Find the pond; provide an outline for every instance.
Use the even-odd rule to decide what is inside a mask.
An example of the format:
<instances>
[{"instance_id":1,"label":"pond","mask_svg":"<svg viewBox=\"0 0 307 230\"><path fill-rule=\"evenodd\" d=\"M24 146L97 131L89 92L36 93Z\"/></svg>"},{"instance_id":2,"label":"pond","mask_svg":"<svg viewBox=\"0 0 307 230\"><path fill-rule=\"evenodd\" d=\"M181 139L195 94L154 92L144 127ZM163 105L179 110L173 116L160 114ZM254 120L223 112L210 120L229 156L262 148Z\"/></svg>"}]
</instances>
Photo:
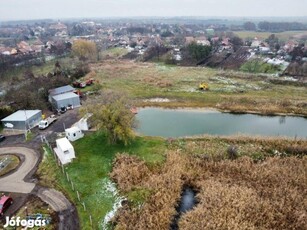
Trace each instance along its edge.
<instances>
[{"instance_id":1,"label":"pond","mask_svg":"<svg viewBox=\"0 0 307 230\"><path fill-rule=\"evenodd\" d=\"M283 136L290 137L307 138L307 119L302 117L286 116L263 116L251 114L237 114L223 113L214 110L182 109L166 109L149 107L147 108L140 108L136 116L138 123L137 133L149 136L174 137L180 137L206 134L213 135L233 135L240 134L247 135L270 136Z\"/></svg>"},{"instance_id":2,"label":"pond","mask_svg":"<svg viewBox=\"0 0 307 230\"><path fill-rule=\"evenodd\" d=\"M177 230L179 229L178 224L179 218L180 220L181 215L190 210L196 205L196 192L191 187L185 186L181 195L181 197L179 205L176 209L177 213L174 217L173 221L170 227L171 230Z\"/></svg>"}]
</instances>

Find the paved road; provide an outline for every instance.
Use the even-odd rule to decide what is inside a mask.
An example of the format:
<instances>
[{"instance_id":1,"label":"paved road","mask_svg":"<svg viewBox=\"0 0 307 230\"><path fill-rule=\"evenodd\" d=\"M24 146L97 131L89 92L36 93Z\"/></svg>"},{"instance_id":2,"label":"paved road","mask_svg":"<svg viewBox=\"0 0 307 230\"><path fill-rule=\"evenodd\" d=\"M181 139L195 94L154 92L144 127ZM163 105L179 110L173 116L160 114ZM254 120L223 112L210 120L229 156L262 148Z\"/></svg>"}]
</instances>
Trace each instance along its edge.
<instances>
[{"instance_id":1,"label":"paved road","mask_svg":"<svg viewBox=\"0 0 307 230\"><path fill-rule=\"evenodd\" d=\"M50 205L53 210L57 212L61 212L66 210L72 207L72 206L70 203L63 194L53 189L46 188L42 187L38 187L38 191L36 192L37 196Z\"/></svg>"},{"instance_id":2,"label":"paved road","mask_svg":"<svg viewBox=\"0 0 307 230\"><path fill-rule=\"evenodd\" d=\"M19 147L8 147L4 148L0 148L0 155L9 154L15 154L20 155L24 157L24 160L21 165L16 172L13 173L0 179L0 191L6 192L25 193L31 193L34 188L36 185L35 183L25 182L24 179L32 170L38 164L39 158L37 153L31 149L27 148Z\"/></svg>"},{"instance_id":3,"label":"paved road","mask_svg":"<svg viewBox=\"0 0 307 230\"><path fill-rule=\"evenodd\" d=\"M13 173L0 178L0 191L6 192L28 194L32 194L37 196L40 198L58 213L59 220L58 229L63 230L76 230L80 229L77 210L62 193L51 188L47 188L36 185L36 180L32 178L37 169L37 167L41 157L39 153L42 144L41 140L41 136L46 136L50 140L56 139L56 132L64 132L64 127L71 127L78 119L78 109L68 111L60 116L57 121L45 130L39 130L37 127L32 130L34 137L31 141L25 141L24 135L7 136L5 141L0 143L0 154L9 154L7 153L18 155L22 160L21 166Z\"/></svg>"},{"instance_id":4,"label":"paved road","mask_svg":"<svg viewBox=\"0 0 307 230\"><path fill-rule=\"evenodd\" d=\"M9 147L5 148L0 148L0 155L7 154L14 154L21 155L25 158L21 165L16 172L4 177L0 178L0 191L6 192L23 193L27 194L32 192L36 185L35 183L25 182L24 179L36 166L39 160L39 158L36 152L28 148L20 147ZM34 193L44 201L49 204L54 211L59 212L66 210L72 206L63 194L53 189L48 189L43 187L39 187Z\"/></svg>"},{"instance_id":5,"label":"paved road","mask_svg":"<svg viewBox=\"0 0 307 230\"><path fill-rule=\"evenodd\" d=\"M36 184L32 177L36 170L39 162L40 157L38 153L32 149L25 147L5 147L0 149L0 155L7 154L13 154L17 155L22 159L20 167L12 173L6 176L0 178L0 191L5 192L28 194L33 194L37 196L42 199L45 203L49 204L51 208L57 212L59 217L59 222L58 229L63 230L76 230L80 229L77 212L75 208L65 196L60 192L53 189L49 188L42 187ZM28 143L28 145L33 147L39 145L39 142L35 139L33 143ZM11 145L14 143L8 143L7 144Z\"/></svg>"}]
</instances>

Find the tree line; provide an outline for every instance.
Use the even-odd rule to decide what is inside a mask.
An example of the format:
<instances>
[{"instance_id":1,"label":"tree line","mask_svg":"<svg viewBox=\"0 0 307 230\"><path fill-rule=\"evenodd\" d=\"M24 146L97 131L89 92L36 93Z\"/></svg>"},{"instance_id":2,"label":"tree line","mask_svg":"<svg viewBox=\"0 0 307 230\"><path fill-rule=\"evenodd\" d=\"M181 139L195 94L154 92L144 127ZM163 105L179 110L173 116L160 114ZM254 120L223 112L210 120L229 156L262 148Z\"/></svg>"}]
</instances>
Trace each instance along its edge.
<instances>
[{"instance_id":1,"label":"tree line","mask_svg":"<svg viewBox=\"0 0 307 230\"><path fill-rule=\"evenodd\" d=\"M274 22L262 21L257 24L257 25L253 22L249 21L243 24L243 28L246 30L251 31L256 31L257 29L261 31L274 32L292 31L295 30L305 30L307 29L307 25L302 23L296 22Z\"/></svg>"}]
</instances>

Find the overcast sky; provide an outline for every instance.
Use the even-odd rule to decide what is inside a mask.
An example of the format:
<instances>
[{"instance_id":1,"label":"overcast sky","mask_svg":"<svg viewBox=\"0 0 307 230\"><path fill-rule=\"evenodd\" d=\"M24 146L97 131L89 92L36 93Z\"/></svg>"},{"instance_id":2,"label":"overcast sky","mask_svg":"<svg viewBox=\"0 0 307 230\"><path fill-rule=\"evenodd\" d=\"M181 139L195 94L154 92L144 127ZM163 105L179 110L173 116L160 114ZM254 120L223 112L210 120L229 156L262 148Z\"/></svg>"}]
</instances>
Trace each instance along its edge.
<instances>
[{"instance_id":1,"label":"overcast sky","mask_svg":"<svg viewBox=\"0 0 307 230\"><path fill-rule=\"evenodd\" d=\"M142 16L215 16L221 17L226 16L260 17L265 16L278 16L282 17L289 16L307 16L307 0L0 0L0 20L38 19L47 18L59 19L60 18L73 18L96 17L119 17Z\"/></svg>"}]
</instances>

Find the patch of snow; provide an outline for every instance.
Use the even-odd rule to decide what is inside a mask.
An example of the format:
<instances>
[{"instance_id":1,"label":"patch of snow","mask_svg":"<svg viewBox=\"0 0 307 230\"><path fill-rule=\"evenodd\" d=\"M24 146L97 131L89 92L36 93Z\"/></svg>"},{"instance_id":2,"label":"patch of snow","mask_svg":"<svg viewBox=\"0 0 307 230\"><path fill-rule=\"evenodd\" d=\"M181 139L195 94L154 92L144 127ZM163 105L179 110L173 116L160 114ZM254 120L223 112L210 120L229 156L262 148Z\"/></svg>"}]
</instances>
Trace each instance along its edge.
<instances>
[{"instance_id":1,"label":"patch of snow","mask_svg":"<svg viewBox=\"0 0 307 230\"><path fill-rule=\"evenodd\" d=\"M153 98L149 99L145 99L144 102L169 102L171 101L167 98Z\"/></svg>"},{"instance_id":2,"label":"patch of snow","mask_svg":"<svg viewBox=\"0 0 307 230\"><path fill-rule=\"evenodd\" d=\"M106 230L109 229L108 226L108 224L112 219L115 215L118 209L122 207L122 202L127 199L124 197L119 196L118 191L116 187L115 183L106 178L103 182L103 187L104 193L109 194L111 194L112 198L115 199L114 203L111 210L106 214L104 218L101 222L101 228L102 230Z\"/></svg>"}]
</instances>

